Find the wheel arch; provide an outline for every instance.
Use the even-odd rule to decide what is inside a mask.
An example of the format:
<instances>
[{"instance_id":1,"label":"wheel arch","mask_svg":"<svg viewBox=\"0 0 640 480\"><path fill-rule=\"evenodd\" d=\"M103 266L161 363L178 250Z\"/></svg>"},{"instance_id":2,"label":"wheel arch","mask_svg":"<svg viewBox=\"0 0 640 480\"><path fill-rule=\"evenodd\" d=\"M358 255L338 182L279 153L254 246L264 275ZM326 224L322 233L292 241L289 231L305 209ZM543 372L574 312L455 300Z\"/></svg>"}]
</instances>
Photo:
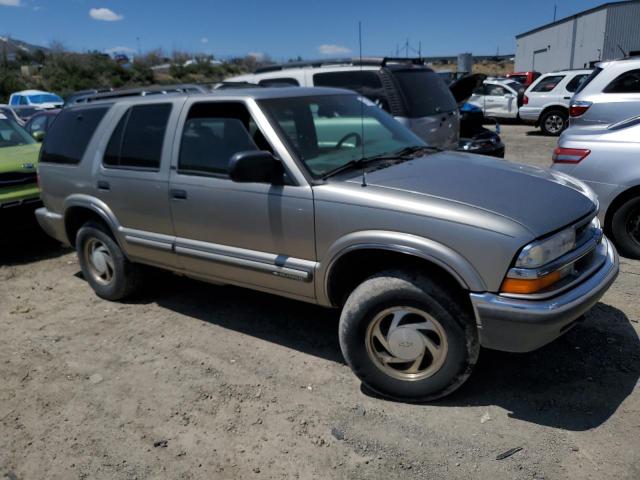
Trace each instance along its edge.
<instances>
[{"instance_id":1,"label":"wheel arch","mask_svg":"<svg viewBox=\"0 0 640 480\"><path fill-rule=\"evenodd\" d=\"M632 198L636 197L640 197L640 184L628 188L617 195L610 203L605 213L604 222L604 226L605 232L609 235L611 234L612 220L616 210L622 206L626 202Z\"/></svg>"},{"instance_id":2,"label":"wheel arch","mask_svg":"<svg viewBox=\"0 0 640 480\"><path fill-rule=\"evenodd\" d=\"M424 238L392 232L359 232L337 242L327 256L330 260L321 264L316 287L318 298L322 304L334 306L339 305L360 281L379 271L400 266L428 271L435 274L441 274L449 285L461 291L485 291L486 287L479 274L467 260L455 251L441 244ZM366 237L361 239L357 241L354 237Z\"/></svg>"},{"instance_id":3,"label":"wheel arch","mask_svg":"<svg viewBox=\"0 0 640 480\"><path fill-rule=\"evenodd\" d=\"M567 114L568 117L569 111L569 110L567 106L560 104L553 104L545 106L538 117L537 123L538 127L542 123L542 119L547 112L554 110L560 110Z\"/></svg>"},{"instance_id":4,"label":"wheel arch","mask_svg":"<svg viewBox=\"0 0 640 480\"><path fill-rule=\"evenodd\" d=\"M64 219L65 231L69 244L74 248L77 233L84 223L90 220L95 220L101 222L111 231L112 235L122 249L122 244L117 234L119 225L115 217L109 208L101 200L85 195L76 195L68 198L64 207Z\"/></svg>"}]
</instances>

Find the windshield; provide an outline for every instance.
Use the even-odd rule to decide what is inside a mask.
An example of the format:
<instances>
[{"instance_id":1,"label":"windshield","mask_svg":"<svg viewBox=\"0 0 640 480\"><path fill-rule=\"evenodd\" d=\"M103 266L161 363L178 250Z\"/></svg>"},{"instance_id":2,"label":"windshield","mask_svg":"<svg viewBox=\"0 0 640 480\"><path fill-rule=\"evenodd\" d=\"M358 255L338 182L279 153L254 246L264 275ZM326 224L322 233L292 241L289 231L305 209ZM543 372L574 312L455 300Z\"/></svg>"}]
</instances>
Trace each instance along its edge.
<instances>
[{"instance_id":1,"label":"windshield","mask_svg":"<svg viewBox=\"0 0 640 480\"><path fill-rule=\"evenodd\" d=\"M324 95L291 98L266 99L259 102L263 109L279 129L289 147L304 164L314 177L318 178L348 163L364 158L389 155L409 147L427 146L424 142L372 102L355 95Z\"/></svg>"},{"instance_id":2,"label":"windshield","mask_svg":"<svg viewBox=\"0 0 640 480\"><path fill-rule=\"evenodd\" d=\"M29 133L21 127L14 121L10 119L4 114L0 113L0 148L7 147L11 147L36 143Z\"/></svg>"},{"instance_id":3,"label":"windshield","mask_svg":"<svg viewBox=\"0 0 640 480\"><path fill-rule=\"evenodd\" d=\"M455 111L458 107L451 91L438 74L427 69L408 69L404 70L392 70L393 76L397 79L407 104L409 116L413 118L423 117L445 112Z\"/></svg>"},{"instance_id":4,"label":"windshield","mask_svg":"<svg viewBox=\"0 0 640 480\"><path fill-rule=\"evenodd\" d=\"M35 95L29 95L28 97L31 104L54 103L62 103L64 99L54 94L39 94Z\"/></svg>"}]
</instances>

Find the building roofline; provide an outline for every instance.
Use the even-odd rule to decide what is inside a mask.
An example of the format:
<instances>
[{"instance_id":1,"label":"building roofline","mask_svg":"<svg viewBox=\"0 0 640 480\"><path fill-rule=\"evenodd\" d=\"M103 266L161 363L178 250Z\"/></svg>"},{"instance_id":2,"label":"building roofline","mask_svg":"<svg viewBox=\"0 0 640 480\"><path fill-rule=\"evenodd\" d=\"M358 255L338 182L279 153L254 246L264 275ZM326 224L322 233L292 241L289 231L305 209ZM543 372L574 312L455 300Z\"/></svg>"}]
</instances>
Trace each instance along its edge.
<instances>
[{"instance_id":1,"label":"building roofline","mask_svg":"<svg viewBox=\"0 0 640 480\"><path fill-rule=\"evenodd\" d=\"M567 17L549 23L519 34L515 36L516 40L520 38L546 29L586 15L614 6L625 4L640 3L640 0L620 0L618 1L608 2L603 4Z\"/></svg>"}]
</instances>

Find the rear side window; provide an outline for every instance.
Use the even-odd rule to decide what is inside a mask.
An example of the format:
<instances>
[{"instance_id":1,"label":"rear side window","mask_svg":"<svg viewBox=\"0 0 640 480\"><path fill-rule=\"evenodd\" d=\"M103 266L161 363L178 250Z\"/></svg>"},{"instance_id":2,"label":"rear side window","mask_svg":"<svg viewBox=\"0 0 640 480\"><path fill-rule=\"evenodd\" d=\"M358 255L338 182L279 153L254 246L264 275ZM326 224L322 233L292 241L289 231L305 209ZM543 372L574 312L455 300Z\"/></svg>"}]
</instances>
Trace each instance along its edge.
<instances>
[{"instance_id":1,"label":"rear side window","mask_svg":"<svg viewBox=\"0 0 640 480\"><path fill-rule=\"evenodd\" d=\"M575 92L587 78L589 76L586 74L580 74L582 75L577 75L572 79L569 81L566 87L566 90L570 92Z\"/></svg>"},{"instance_id":2,"label":"rear side window","mask_svg":"<svg viewBox=\"0 0 640 480\"><path fill-rule=\"evenodd\" d=\"M623 73L610 83L603 91L605 93L640 93L640 68Z\"/></svg>"},{"instance_id":3,"label":"rear side window","mask_svg":"<svg viewBox=\"0 0 640 480\"><path fill-rule=\"evenodd\" d=\"M81 161L90 140L100 122L110 106L101 106L79 109L62 110L57 116L46 136L42 149L40 161L48 163L77 164Z\"/></svg>"},{"instance_id":4,"label":"rear side window","mask_svg":"<svg viewBox=\"0 0 640 480\"><path fill-rule=\"evenodd\" d=\"M355 91L368 98L386 111L390 111L389 102L384 87L380 78L376 71L345 71L341 72L330 72L314 74L313 79L314 86L342 88Z\"/></svg>"},{"instance_id":5,"label":"rear side window","mask_svg":"<svg viewBox=\"0 0 640 480\"><path fill-rule=\"evenodd\" d=\"M117 168L150 169L159 170L165 132L171 110L171 104L154 104L152 105L142 105L131 107L122 117L112 135L107 146L103 160L103 164L108 167Z\"/></svg>"},{"instance_id":6,"label":"rear side window","mask_svg":"<svg viewBox=\"0 0 640 480\"><path fill-rule=\"evenodd\" d=\"M406 70L392 70L393 75L399 84L406 102L408 109L409 116L413 118L423 117L456 110L458 107L451 91L441 78L435 72L425 69L408 69Z\"/></svg>"},{"instance_id":7,"label":"rear side window","mask_svg":"<svg viewBox=\"0 0 640 480\"><path fill-rule=\"evenodd\" d=\"M534 92L544 92L544 93L553 91L556 87L565 77L564 75L553 75L544 78L540 80L532 90Z\"/></svg>"}]
</instances>

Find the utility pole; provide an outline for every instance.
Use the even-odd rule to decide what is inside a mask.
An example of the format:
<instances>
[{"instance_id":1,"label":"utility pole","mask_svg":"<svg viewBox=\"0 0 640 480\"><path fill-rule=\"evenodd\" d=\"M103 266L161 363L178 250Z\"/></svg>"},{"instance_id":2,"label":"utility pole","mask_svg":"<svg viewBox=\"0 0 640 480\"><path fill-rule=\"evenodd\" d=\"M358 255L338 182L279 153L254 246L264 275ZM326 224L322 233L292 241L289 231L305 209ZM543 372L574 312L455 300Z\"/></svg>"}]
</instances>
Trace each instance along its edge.
<instances>
[{"instance_id":1,"label":"utility pole","mask_svg":"<svg viewBox=\"0 0 640 480\"><path fill-rule=\"evenodd\" d=\"M557 9L557 4L554 4L554 11L553 20L555 23L556 19Z\"/></svg>"},{"instance_id":2,"label":"utility pole","mask_svg":"<svg viewBox=\"0 0 640 480\"><path fill-rule=\"evenodd\" d=\"M405 57L408 58L409 56L409 40L407 37L405 44Z\"/></svg>"},{"instance_id":3,"label":"utility pole","mask_svg":"<svg viewBox=\"0 0 640 480\"><path fill-rule=\"evenodd\" d=\"M138 56L141 56L141 47L140 36L136 37L137 44Z\"/></svg>"}]
</instances>

